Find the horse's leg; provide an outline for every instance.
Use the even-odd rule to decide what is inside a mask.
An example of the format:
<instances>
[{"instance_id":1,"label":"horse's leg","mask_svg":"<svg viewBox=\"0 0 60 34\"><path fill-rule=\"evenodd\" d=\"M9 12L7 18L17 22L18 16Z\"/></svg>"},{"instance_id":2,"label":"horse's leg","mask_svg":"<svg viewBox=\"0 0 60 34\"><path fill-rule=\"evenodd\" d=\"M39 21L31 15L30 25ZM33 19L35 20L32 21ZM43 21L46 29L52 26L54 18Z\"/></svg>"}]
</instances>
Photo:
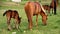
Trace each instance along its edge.
<instances>
[{"instance_id":1,"label":"horse's leg","mask_svg":"<svg viewBox=\"0 0 60 34\"><path fill-rule=\"evenodd\" d=\"M9 17L7 18L8 30L11 30L10 22L11 18Z\"/></svg>"},{"instance_id":2,"label":"horse's leg","mask_svg":"<svg viewBox=\"0 0 60 34\"><path fill-rule=\"evenodd\" d=\"M18 19L15 19L16 23L15 21L15 28L18 29L19 24L18 23Z\"/></svg>"},{"instance_id":3,"label":"horse's leg","mask_svg":"<svg viewBox=\"0 0 60 34\"><path fill-rule=\"evenodd\" d=\"M49 8L48 12L51 17L51 15L50 10Z\"/></svg>"},{"instance_id":4,"label":"horse's leg","mask_svg":"<svg viewBox=\"0 0 60 34\"><path fill-rule=\"evenodd\" d=\"M29 24L29 26L28 26L31 31L32 29L32 24L33 26L32 21L32 16L28 16Z\"/></svg>"},{"instance_id":5,"label":"horse's leg","mask_svg":"<svg viewBox=\"0 0 60 34\"><path fill-rule=\"evenodd\" d=\"M38 28L38 15L36 15L36 25Z\"/></svg>"},{"instance_id":6,"label":"horse's leg","mask_svg":"<svg viewBox=\"0 0 60 34\"><path fill-rule=\"evenodd\" d=\"M48 9L48 13L50 14L50 9Z\"/></svg>"},{"instance_id":7,"label":"horse's leg","mask_svg":"<svg viewBox=\"0 0 60 34\"><path fill-rule=\"evenodd\" d=\"M33 26L32 21L33 14L30 14L30 12L26 12L26 14L28 19L29 25L28 27L31 31L32 29L32 24Z\"/></svg>"},{"instance_id":8,"label":"horse's leg","mask_svg":"<svg viewBox=\"0 0 60 34\"><path fill-rule=\"evenodd\" d=\"M47 15L49 15L49 10L46 11Z\"/></svg>"},{"instance_id":9,"label":"horse's leg","mask_svg":"<svg viewBox=\"0 0 60 34\"><path fill-rule=\"evenodd\" d=\"M54 12L52 7L52 9L52 15Z\"/></svg>"}]
</instances>

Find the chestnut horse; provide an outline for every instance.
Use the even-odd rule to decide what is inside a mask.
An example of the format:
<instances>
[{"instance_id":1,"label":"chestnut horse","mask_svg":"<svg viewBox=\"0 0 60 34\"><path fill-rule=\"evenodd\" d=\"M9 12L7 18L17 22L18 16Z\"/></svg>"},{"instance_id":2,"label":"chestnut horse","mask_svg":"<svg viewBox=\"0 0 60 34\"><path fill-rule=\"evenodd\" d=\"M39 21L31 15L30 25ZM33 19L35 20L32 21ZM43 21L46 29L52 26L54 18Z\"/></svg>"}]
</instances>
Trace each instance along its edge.
<instances>
[{"instance_id":1,"label":"chestnut horse","mask_svg":"<svg viewBox=\"0 0 60 34\"><path fill-rule=\"evenodd\" d=\"M50 9L51 9L49 5L43 5L43 7L46 11L47 9L49 14L50 14Z\"/></svg>"},{"instance_id":2,"label":"chestnut horse","mask_svg":"<svg viewBox=\"0 0 60 34\"><path fill-rule=\"evenodd\" d=\"M38 24L38 15L40 14L42 17L42 21L44 25L46 25L47 17L47 15L44 10L41 4L38 3L40 2L27 2L25 5L24 10L25 8L25 12L27 16L29 24L29 26L28 26L31 31L32 29L32 24L33 26L32 22L33 24L32 19L32 17L36 15L36 27Z\"/></svg>"},{"instance_id":3,"label":"chestnut horse","mask_svg":"<svg viewBox=\"0 0 60 34\"><path fill-rule=\"evenodd\" d=\"M11 30L10 22L11 18L14 18L16 22L15 24L15 28L19 29L18 28L21 21L21 17L19 17L19 15L17 11L15 10L8 10L2 15L5 16L5 14L7 18L8 30Z\"/></svg>"}]
</instances>

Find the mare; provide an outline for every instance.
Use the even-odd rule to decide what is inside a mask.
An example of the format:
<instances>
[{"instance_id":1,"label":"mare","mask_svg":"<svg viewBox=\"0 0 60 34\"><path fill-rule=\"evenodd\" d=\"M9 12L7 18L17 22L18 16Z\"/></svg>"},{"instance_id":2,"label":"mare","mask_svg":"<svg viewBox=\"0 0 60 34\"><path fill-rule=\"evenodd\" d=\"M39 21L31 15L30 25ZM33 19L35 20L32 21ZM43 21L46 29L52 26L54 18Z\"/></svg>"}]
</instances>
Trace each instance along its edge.
<instances>
[{"instance_id":1,"label":"mare","mask_svg":"<svg viewBox=\"0 0 60 34\"><path fill-rule=\"evenodd\" d=\"M38 15L40 14L42 17L42 21L45 26L47 23L46 24L47 20L47 15L41 4L38 3L40 2L34 2L30 1L26 3L24 8L25 10L25 12L27 16L29 24L28 28L31 30L32 30L33 22L32 21L32 17L36 15L36 27L38 24Z\"/></svg>"}]
</instances>

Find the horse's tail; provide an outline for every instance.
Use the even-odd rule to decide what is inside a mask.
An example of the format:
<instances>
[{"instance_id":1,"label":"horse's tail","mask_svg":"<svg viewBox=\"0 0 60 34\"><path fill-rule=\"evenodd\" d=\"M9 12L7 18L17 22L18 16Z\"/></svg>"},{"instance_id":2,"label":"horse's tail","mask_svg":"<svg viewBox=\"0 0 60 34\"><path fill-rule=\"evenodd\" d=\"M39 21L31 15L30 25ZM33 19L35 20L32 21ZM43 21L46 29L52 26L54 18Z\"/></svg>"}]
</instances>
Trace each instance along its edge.
<instances>
[{"instance_id":1,"label":"horse's tail","mask_svg":"<svg viewBox=\"0 0 60 34\"><path fill-rule=\"evenodd\" d=\"M6 16L4 15L8 12L7 11L3 13L3 16Z\"/></svg>"}]
</instances>

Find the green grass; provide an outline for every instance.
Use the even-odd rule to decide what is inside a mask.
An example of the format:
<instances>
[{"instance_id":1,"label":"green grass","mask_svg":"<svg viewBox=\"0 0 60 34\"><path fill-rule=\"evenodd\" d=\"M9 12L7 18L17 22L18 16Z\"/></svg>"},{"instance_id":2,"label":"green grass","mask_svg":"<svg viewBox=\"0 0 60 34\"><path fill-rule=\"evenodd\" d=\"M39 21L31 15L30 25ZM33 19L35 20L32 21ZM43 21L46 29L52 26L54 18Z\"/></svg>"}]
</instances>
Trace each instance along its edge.
<instances>
[{"instance_id":1,"label":"green grass","mask_svg":"<svg viewBox=\"0 0 60 34\"><path fill-rule=\"evenodd\" d=\"M36 16L33 17L33 29L32 27L33 30L32 31L28 30L28 23L26 15L24 10L24 6L26 2L27 1L23 1L18 5L20 6L14 5L7 6L9 5L5 2L1 2L4 4L1 4L0 9L0 34L12 34L12 32L16 32L16 34L60 34L60 18L59 20L60 16L60 10L59 12L60 9L58 5L57 11L57 15L53 15L52 13L52 16L48 16L47 25L45 26L42 25L42 18L43 17L39 16L38 23L38 27L37 29L35 25L36 23ZM18 11L19 12L19 16L23 17L22 18L22 21L21 22L19 31L18 31L15 29L11 30L13 31L8 31L7 29L7 25L6 20L7 22L6 17L6 16L3 17L4 10L5 11L9 9L13 9ZM13 24L14 19L12 19L11 22L12 28L14 26L14 22ZM11 3L12 3L12 2L11 1ZM42 1L42 3L43 3L43 2ZM14 2L14 4L15 4L15 3ZM48 2L48 4L49 4L49 3ZM6 4L6 5L5 6L5 4ZM27 32L24 32L25 31Z\"/></svg>"}]
</instances>

